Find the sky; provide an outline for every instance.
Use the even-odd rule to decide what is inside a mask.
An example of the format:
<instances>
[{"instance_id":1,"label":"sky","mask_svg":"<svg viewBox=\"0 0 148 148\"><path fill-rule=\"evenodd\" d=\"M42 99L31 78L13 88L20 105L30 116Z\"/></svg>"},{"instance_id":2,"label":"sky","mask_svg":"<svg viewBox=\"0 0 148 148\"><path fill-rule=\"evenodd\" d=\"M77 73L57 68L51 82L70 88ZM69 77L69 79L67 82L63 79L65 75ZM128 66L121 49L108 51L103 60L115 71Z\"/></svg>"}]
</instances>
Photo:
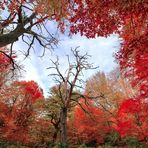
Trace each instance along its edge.
<instances>
[{"instance_id":1,"label":"sky","mask_svg":"<svg viewBox=\"0 0 148 148\"><path fill-rule=\"evenodd\" d=\"M115 52L119 50L119 39L117 35L112 35L107 38L102 37L98 37L95 39L88 39L85 37L78 34L71 37L68 36L60 33L55 33L56 31L56 24L52 23L49 28L59 40L59 41L58 45L54 47L54 50L47 50L45 55L42 58L38 56L41 55L41 54L43 50L39 45L35 45L35 51L31 50L30 56L24 60L24 58L22 54L18 52L18 62L24 67L24 71L22 71L22 77L20 77L20 80L32 80L36 81L43 90L45 96L48 96L49 89L55 84L52 77L48 76L49 74L54 72L50 68L50 70L46 69L51 66L52 66L50 58L54 61L55 61L57 55L59 57L60 65L60 70L64 73L67 68L67 56L65 55L70 55L70 60L74 61L73 60L73 57L71 53L71 48L73 49L79 46L78 50L79 49L80 53L84 54L86 52L91 56L88 61L94 65L95 66L99 66L99 68L95 70L90 70L86 72L82 73L84 74L84 80L86 80L87 79L98 71L103 71L107 73L114 69L113 68L117 66L115 59L113 56ZM21 50L26 46L20 42L16 42L14 49Z\"/></svg>"}]
</instances>

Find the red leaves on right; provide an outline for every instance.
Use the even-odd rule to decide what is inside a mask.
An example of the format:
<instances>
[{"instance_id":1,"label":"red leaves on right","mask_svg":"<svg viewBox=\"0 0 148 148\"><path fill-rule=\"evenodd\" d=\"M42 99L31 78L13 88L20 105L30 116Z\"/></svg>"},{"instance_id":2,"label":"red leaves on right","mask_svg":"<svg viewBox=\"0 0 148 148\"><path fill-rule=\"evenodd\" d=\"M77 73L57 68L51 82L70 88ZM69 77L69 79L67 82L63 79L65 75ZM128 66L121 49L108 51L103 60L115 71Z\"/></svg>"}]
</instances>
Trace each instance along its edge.
<instances>
[{"instance_id":1,"label":"red leaves on right","mask_svg":"<svg viewBox=\"0 0 148 148\"><path fill-rule=\"evenodd\" d=\"M123 102L120 107L117 116L117 125L116 129L120 134L123 137L134 137L140 140L144 140L147 136L145 135L148 135L148 120L147 122L148 116L148 109L147 102L143 102L140 100L128 99L124 101Z\"/></svg>"}]
</instances>

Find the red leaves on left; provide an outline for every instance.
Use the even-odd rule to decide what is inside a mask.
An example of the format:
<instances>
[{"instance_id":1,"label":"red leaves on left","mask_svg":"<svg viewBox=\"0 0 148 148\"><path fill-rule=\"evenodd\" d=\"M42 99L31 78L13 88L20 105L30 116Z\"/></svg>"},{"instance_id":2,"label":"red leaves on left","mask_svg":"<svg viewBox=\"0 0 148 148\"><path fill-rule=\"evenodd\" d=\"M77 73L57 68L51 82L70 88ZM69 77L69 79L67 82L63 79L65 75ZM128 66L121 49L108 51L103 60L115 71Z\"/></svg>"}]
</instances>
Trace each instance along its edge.
<instances>
[{"instance_id":1,"label":"red leaves on left","mask_svg":"<svg viewBox=\"0 0 148 148\"><path fill-rule=\"evenodd\" d=\"M22 143L25 145L28 143L29 139L29 134L28 132L31 125L34 119L36 114L34 108L34 104L37 100L42 99L43 99L43 92L36 82L32 81L27 82L25 81L17 81L15 82L14 82L8 86L6 86L3 90L0 95L0 138L14 143L19 142L17 143Z\"/></svg>"},{"instance_id":2,"label":"red leaves on left","mask_svg":"<svg viewBox=\"0 0 148 148\"><path fill-rule=\"evenodd\" d=\"M23 89L24 96L25 95L26 95L31 99L29 100L33 102L39 99L43 98L43 91L38 85L35 81L31 80L33 81L27 81L29 82L23 81L18 81L14 82L14 85L16 85L22 89Z\"/></svg>"}]
</instances>

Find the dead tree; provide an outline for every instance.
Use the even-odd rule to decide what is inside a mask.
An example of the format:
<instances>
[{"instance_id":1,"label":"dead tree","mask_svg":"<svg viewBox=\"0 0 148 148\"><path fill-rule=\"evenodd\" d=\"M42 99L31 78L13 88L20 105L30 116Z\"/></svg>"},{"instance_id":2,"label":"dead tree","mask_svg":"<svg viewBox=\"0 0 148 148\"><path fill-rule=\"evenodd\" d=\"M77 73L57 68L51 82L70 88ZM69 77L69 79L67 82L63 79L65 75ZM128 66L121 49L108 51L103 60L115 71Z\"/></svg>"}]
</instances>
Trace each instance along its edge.
<instances>
[{"instance_id":1,"label":"dead tree","mask_svg":"<svg viewBox=\"0 0 148 148\"><path fill-rule=\"evenodd\" d=\"M83 87L79 85L83 82L81 81L83 81L81 77L83 73L81 73L85 70L94 69L91 63L90 65L88 62L89 55L86 53L82 55L80 53L77 48L73 50L71 50L73 54L74 58L74 62L71 62L69 56L67 56L68 62L68 67L65 73L63 74L60 69L60 65L58 57L57 59L54 63L54 61L52 61L53 65L53 67L49 67L48 69L54 69L56 72L53 74L49 74L55 77L54 78L57 83L57 90L56 94L59 99L60 107L60 140L61 144L65 147L67 144L67 114L70 107L71 109L72 103L76 102L74 103L80 104L78 100L84 96L76 92L75 89Z\"/></svg>"}]
</instances>

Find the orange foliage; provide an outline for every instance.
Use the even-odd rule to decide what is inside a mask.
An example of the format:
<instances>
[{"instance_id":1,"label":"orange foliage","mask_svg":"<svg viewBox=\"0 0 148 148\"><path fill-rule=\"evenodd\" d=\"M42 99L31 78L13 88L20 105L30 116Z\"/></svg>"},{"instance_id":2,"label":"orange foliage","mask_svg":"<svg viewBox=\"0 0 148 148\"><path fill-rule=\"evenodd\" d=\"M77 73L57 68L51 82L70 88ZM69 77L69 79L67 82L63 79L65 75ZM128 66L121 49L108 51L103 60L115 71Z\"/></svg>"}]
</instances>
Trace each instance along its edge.
<instances>
[{"instance_id":1,"label":"orange foliage","mask_svg":"<svg viewBox=\"0 0 148 148\"><path fill-rule=\"evenodd\" d=\"M81 143L92 143L99 144L103 143L107 134L111 131L111 127L109 122L109 118L105 113L104 111L94 106L93 105L90 101L87 107L84 103L83 101L82 105L86 112L83 112L85 111L80 108L82 107L77 106L75 107L74 112L74 118L72 122L70 120L69 122L69 126L71 133L68 134L70 134L69 137L71 137L71 141L76 144L76 142L81 141Z\"/></svg>"},{"instance_id":2,"label":"orange foliage","mask_svg":"<svg viewBox=\"0 0 148 148\"><path fill-rule=\"evenodd\" d=\"M33 109L33 105L37 100L42 98L43 96L42 88L41 90L38 85L33 81L27 82L23 81L17 82L19 81L16 81L6 88L0 95L0 138L1 138L10 142L15 142L13 143L19 142L25 144L27 144L29 140L29 132L28 134L29 127L32 123L33 120L35 116L35 112Z\"/></svg>"}]
</instances>

